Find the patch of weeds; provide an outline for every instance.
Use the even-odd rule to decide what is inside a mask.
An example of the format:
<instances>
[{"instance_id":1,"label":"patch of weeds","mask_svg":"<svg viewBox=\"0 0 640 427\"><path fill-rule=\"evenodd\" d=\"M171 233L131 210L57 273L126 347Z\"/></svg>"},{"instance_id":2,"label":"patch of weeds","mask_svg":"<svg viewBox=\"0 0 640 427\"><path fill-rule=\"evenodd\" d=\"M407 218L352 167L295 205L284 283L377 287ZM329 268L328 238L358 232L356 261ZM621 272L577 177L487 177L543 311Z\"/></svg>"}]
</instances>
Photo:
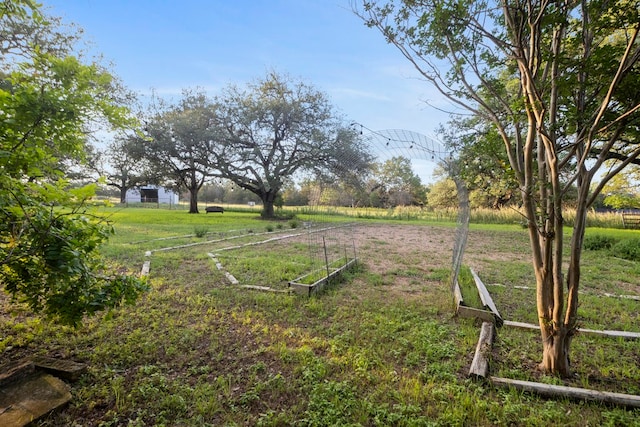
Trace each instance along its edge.
<instances>
[{"instance_id":1,"label":"patch of weeds","mask_svg":"<svg viewBox=\"0 0 640 427\"><path fill-rule=\"evenodd\" d=\"M267 232L273 232L274 230L274 226L271 224L270 224L265 227L265 228Z\"/></svg>"},{"instance_id":2,"label":"patch of weeds","mask_svg":"<svg viewBox=\"0 0 640 427\"><path fill-rule=\"evenodd\" d=\"M485 309L480 298L479 293L469 267L463 266L460 270L458 277L458 282L465 306L481 309Z\"/></svg>"},{"instance_id":3,"label":"patch of weeds","mask_svg":"<svg viewBox=\"0 0 640 427\"><path fill-rule=\"evenodd\" d=\"M294 212L288 212L284 210L280 210L274 215L274 219L281 220L290 220L295 219L296 215Z\"/></svg>"},{"instance_id":4,"label":"patch of weeds","mask_svg":"<svg viewBox=\"0 0 640 427\"><path fill-rule=\"evenodd\" d=\"M194 233L198 238L202 238L206 236L208 232L208 227L204 226L195 226L194 231Z\"/></svg>"},{"instance_id":5,"label":"patch of weeds","mask_svg":"<svg viewBox=\"0 0 640 427\"><path fill-rule=\"evenodd\" d=\"M595 250L611 249L618 241L618 239L611 235L595 234L585 236L584 242L583 246L585 250Z\"/></svg>"},{"instance_id":6,"label":"patch of weeds","mask_svg":"<svg viewBox=\"0 0 640 427\"><path fill-rule=\"evenodd\" d=\"M447 268L435 268L425 277L429 280L437 281L439 282L450 283L451 269Z\"/></svg>"},{"instance_id":7,"label":"patch of weeds","mask_svg":"<svg viewBox=\"0 0 640 427\"><path fill-rule=\"evenodd\" d=\"M291 418L291 415L270 409L265 412L261 413L257 421L257 427L278 426L284 426L293 425L297 423Z\"/></svg>"},{"instance_id":8,"label":"patch of weeds","mask_svg":"<svg viewBox=\"0 0 640 427\"><path fill-rule=\"evenodd\" d=\"M628 421L628 413L624 409L618 408L614 408L606 410L602 413L603 422L602 426L612 427L625 425Z\"/></svg>"},{"instance_id":9,"label":"patch of weeds","mask_svg":"<svg viewBox=\"0 0 640 427\"><path fill-rule=\"evenodd\" d=\"M406 425L415 426L429 425L433 424L428 417L421 415L422 409L416 405L408 405L399 403L391 405L387 404L380 404L367 401L364 402L369 417L375 421L375 425L386 426L402 426Z\"/></svg>"},{"instance_id":10,"label":"patch of weeds","mask_svg":"<svg viewBox=\"0 0 640 427\"><path fill-rule=\"evenodd\" d=\"M326 381L315 384L309 396L309 405L305 415L305 425L314 426L326 426L349 425L359 405L359 400L352 386L346 381L339 382L331 381Z\"/></svg>"},{"instance_id":11,"label":"patch of weeds","mask_svg":"<svg viewBox=\"0 0 640 427\"><path fill-rule=\"evenodd\" d=\"M250 367L250 369L254 374L265 373L267 368L266 365L263 361L259 361Z\"/></svg>"},{"instance_id":12,"label":"patch of weeds","mask_svg":"<svg viewBox=\"0 0 640 427\"><path fill-rule=\"evenodd\" d=\"M364 275L364 280L368 285L373 286L382 286L392 284L391 279L378 273L368 272Z\"/></svg>"},{"instance_id":13,"label":"patch of weeds","mask_svg":"<svg viewBox=\"0 0 640 427\"><path fill-rule=\"evenodd\" d=\"M301 222L296 219L293 219L289 221L289 226L291 229L295 229L299 227Z\"/></svg>"},{"instance_id":14,"label":"patch of weeds","mask_svg":"<svg viewBox=\"0 0 640 427\"><path fill-rule=\"evenodd\" d=\"M620 241L611 247L611 252L614 256L625 259L633 261L640 261L640 238L628 238Z\"/></svg>"}]
</instances>

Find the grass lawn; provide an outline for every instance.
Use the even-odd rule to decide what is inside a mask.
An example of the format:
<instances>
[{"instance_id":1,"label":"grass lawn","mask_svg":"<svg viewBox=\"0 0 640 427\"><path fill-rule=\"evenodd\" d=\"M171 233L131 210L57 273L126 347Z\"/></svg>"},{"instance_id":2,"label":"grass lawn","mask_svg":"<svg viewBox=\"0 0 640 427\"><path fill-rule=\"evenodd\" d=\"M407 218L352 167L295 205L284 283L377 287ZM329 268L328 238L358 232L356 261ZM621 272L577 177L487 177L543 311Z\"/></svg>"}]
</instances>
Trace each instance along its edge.
<instances>
[{"instance_id":1,"label":"grass lawn","mask_svg":"<svg viewBox=\"0 0 640 427\"><path fill-rule=\"evenodd\" d=\"M147 251L152 251L150 281L152 289L135 304L86 320L78 330L57 326L31 316L3 299L0 352L6 362L36 353L88 363L88 373L72 386L73 400L68 407L36 423L42 426L357 426L627 425L640 425L640 411L569 400L550 400L472 381L466 377L480 331L477 321L455 317L448 279L455 228L450 224L421 221L378 221L362 219L356 233L359 268L318 296L309 298L280 293L256 292L231 285L207 254L218 251L220 263L243 284L286 288L286 282L306 273L305 239L297 238L221 251L226 246L259 241L263 232L270 236L292 234L302 229L288 221L262 221L255 212L189 215L184 211L109 209L116 233L104 253L133 272L139 272ZM501 328L495 345L492 364L494 375L627 393L640 394L640 342L578 335L572 345L572 365L576 375L568 381L539 374L534 368L541 354L538 332ZM481 275L504 319L535 323L535 292L518 286L533 286L526 233L518 226L472 225L464 262ZM617 258L604 251L585 251L580 327L592 329L619 329L640 332L640 301L608 297L604 293L640 295L639 264ZM637 232L597 230L624 238Z\"/></svg>"}]
</instances>

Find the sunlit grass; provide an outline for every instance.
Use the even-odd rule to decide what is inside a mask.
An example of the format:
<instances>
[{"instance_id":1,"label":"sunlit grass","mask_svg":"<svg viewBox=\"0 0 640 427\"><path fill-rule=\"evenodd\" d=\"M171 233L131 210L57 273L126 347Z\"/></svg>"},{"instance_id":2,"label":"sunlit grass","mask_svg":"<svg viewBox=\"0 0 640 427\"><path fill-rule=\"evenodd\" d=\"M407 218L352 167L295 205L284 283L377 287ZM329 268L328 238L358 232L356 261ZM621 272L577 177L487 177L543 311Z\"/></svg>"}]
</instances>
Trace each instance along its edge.
<instances>
[{"instance_id":1,"label":"sunlit grass","mask_svg":"<svg viewBox=\"0 0 640 427\"><path fill-rule=\"evenodd\" d=\"M5 316L0 321L0 354L11 361L25 355L46 354L87 363L90 372L71 386L74 398L69 406L35 425L172 425L191 426L214 425L399 425L635 425L638 410L540 398L467 380L467 372L478 337L478 324L471 319L455 318L449 286L450 269L447 263L432 263L435 254L415 251L398 254L383 234L374 234L358 252L363 258L362 269L348 273L348 280L312 298L247 290L231 285L207 253L215 253L225 270L233 274L241 283L286 288L286 282L309 271L306 241L274 242L225 250L228 246L260 240L271 223L273 236L302 230L289 228L288 221L274 222L260 220L257 212L227 211L223 214L191 215L182 210L110 209L116 233L104 253L138 268L146 258L143 252L151 251L150 291L134 306L121 308L90 319L78 330L57 326L33 317L3 300ZM535 291L516 286L533 285L526 232L517 223L472 224L466 257L481 267L479 274L488 286L495 303L506 319L536 323ZM580 312L582 328L638 330L638 301L601 297L604 292L622 294L640 285L637 265L600 251L585 252ZM577 335L572 344L573 384L626 393L639 393L638 342ZM493 375L560 383L556 377L542 377L533 369L539 361L541 349L539 333L508 328L499 329L492 361ZM439 222L432 227L428 219L390 219L396 228L408 224L435 230L452 230L453 222ZM336 213L325 217L337 221L352 221L354 217ZM433 241L443 253L451 250L440 236ZM599 229L623 238L635 231ZM384 225L382 218L357 220L365 224ZM198 238L195 227L208 227L207 234ZM316 218L299 211L299 221ZM505 260L493 253L510 254L514 259ZM378 263L390 264L386 269L374 270ZM159 250L194 243L199 245Z\"/></svg>"}]
</instances>

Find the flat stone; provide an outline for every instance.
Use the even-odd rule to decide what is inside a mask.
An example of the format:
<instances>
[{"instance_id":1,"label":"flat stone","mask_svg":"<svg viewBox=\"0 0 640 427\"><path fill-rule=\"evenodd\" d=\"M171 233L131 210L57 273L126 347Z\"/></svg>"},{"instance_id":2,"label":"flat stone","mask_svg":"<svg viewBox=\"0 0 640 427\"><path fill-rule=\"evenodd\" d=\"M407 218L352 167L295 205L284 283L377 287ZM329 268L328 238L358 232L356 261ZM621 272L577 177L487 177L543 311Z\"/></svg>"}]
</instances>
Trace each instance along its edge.
<instances>
[{"instance_id":1,"label":"flat stone","mask_svg":"<svg viewBox=\"0 0 640 427\"><path fill-rule=\"evenodd\" d=\"M67 403L71 398L69 386L61 380L49 374L36 371L33 375L0 388L0 426L7 427L22 427L32 422Z\"/></svg>"},{"instance_id":2,"label":"flat stone","mask_svg":"<svg viewBox=\"0 0 640 427\"><path fill-rule=\"evenodd\" d=\"M0 368L0 387L3 387L9 384L20 380L34 373L35 367L33 363L29 360L22 359L5 365Z\"/></svg>"},{"instance_id":3,"label":"flat stone","mask_svg":"<svg viewBox=\"0 0 640 427\"><path fill-rule=\"evenodd\" d=\"M36 368L61 378L71 381L77 381L80 377L80 376L86 372L87 368L86 364L76 362L72 361L41 356L37 356L31 359Z\"/></svg>"}]
</instances>

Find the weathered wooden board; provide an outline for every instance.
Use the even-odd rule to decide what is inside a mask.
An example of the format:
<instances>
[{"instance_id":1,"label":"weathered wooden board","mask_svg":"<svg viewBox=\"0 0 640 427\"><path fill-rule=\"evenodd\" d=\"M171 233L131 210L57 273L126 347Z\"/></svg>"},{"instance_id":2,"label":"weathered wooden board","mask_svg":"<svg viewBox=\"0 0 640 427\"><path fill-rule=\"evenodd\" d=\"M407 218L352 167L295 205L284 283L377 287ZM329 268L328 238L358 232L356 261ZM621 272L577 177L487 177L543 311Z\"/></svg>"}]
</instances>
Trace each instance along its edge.
<instances>
[{"instance_id":1,"label":"weathered wooden board","mask_svg":"<svg viewBox=\"0 0 640 427\"><path fill-rule=\"evenodd\" d=\"M329 283L331 279L339 275L344 271L357 263L357 258L355 258L350 260L344 265L332 271L326 276L311 284L300 283L300 280L309 275L302 276L288 283L288 284L291 289L297 293L302 295L309 296L320 291Z\"/></svg>"},{"instance_id":2,"label":"weathered wooden board","mask_svg":"<svg viewBox=\"0 0 640 427\"><path fill-rule=\"evenodd\" d=\"M475 354L470 369L469 376L479 378L487 378L490 369L489 362L491 352L494 338L495 327L493 322L483 322L481 329L480 336L477 344Z\"/></svg>"},{"instance_id":3,"label":"weathered wooden board","mask_svg":"<svg viewBox=\"0 0 640 427\"><path fill-rule=\"evenodd\" d=\"M486 310L482 310L470 307L459 305L457 308L457 314L462 317L469 318L478 318L486 322L495 322L495 317L493 313Z\"/></svg>"},{"instance_id":4,"label":"weathered wooden board","mask_svg":"<svg viewBox=\"0 0 640 427\"><path fill-rule=\"evenodd\" d=\"M0 426L13 427L21 427L29 424L51 411L56 409L67 403L71 398L69 387L61 380L43 372L36 372L35 374L19 381L13 382L0 390Z\"/></svg>"},{"instance_id":5,"label":"weathered wooden board","mask_svg":"<svg viewBox=\"0 0 640 427\"><path fill-rule=\"evenodd\" d=\"M495 377L490 377L491 383L497 386L514 388L518 390L535 393L544 396L556 398L569 398L579 400L586 400L595 401L629 407L640 408L640 396L619 393L599 391L565 386L547 384L518 380Z\"/></svg>"},{"instance_id":6,"label":"weathered wooden board","mask_svg":"<svg viewBox=\"0 0 640 427\"><path fill-rule=\"evenodd\" d=\"M81 375L85 373L87 369L87 365L83 363L80 363L68 360L58 359L42 356L36 356L31 359L36 368L43 370L48 373L70 381L77 381Z\"/></svg>"},{"instance_id":7,"label":"weathered wooden board","mask_svg":"<svg viewBox=\"0 0 640 427\"><path fill-rule=\"evenodd\" d=\"M142 269L140 273L141 278L142 277L145 277L149 275L150 269L150 261L148 260L146 261L144 261Z\"/></svg>"},{"instance_id":8,"label":"weathered wooden board","mask_svg":"<svg viewBox=\"0 0 640 427\"><path fill-rule=\"evenodd\" d=\"M13 382L19 381L33 374L35 370L35 366L31 360L22 359L22 360L12 362L7 364L0 367L0 387L3 387Z\"/></svg>"},{"instance_id":9,"label":"weathered wooden board","mask_svg":"<svg viewBox=\"0 0 640 427\"><path fill-rule=\"evenodd\" d=\"M481 299L484 306L489 308L493 312L496 317L495 322L498 327L503 326L503 320L485 285L477 274L473 269L470 269L471 273L473 277Z\"/></svg>"},{"instance_id":10,"label":"weathered wooden board","mask_svg":"<svg viewBox=\"0 0 640 427\"><path fill-rule=\"evenodd\" d=\"M454 294L456 305L457 306L459 306L464 305L464 301L461 292L458 281L455 281L454 286Z\"/></svg>"},{"instance_id":11,"label":"weathered wooden board","mask_svg":"<svg viewBox=\"0 0 640 427\"><path fill-rule=\"evenodd\" d=\"M619 338L632 339L640 339L640 333L636 332L624 331L600 330L597 330L578 328L578 332L587 334L591 334L600 335ZM522 328L527 329L539 330L540 329L539 325L532 324L521 322L511 321L505 320L504 325Z\"/></svg>"}]
</instances>

